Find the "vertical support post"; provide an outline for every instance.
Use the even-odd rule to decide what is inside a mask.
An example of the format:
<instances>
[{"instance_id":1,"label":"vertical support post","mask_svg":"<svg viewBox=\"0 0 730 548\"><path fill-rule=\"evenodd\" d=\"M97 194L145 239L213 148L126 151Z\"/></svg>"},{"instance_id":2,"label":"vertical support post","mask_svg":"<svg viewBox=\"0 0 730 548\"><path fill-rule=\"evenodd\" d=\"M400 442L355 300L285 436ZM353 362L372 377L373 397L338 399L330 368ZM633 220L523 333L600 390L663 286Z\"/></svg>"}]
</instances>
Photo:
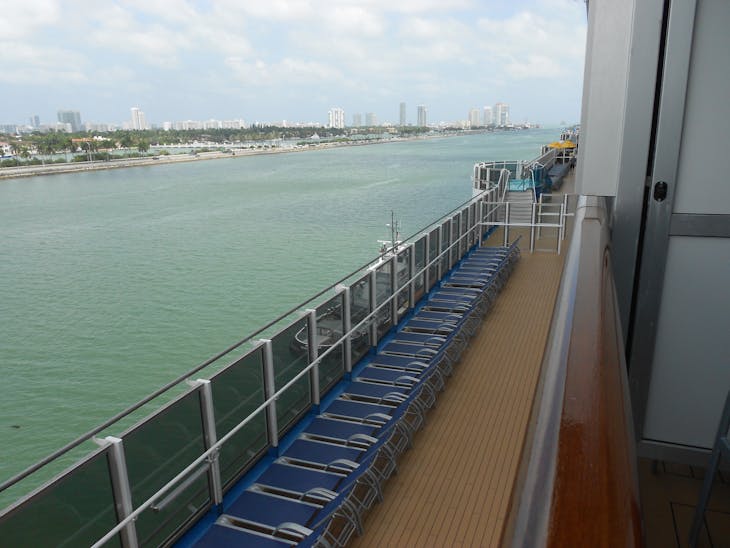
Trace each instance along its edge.
<instances>
[{"instance_id":1,"label":"vertical support post","mask_svg":"<svg viewBox=\"0 0 730 548\"><path fill-rule=\"evenodd\" d=\"M510 203L505 201L505 211L504 234L504 239L503 244L505 247L508 246L509 240L509 227L510 207Z\"/></svg>"},{"instance_id":2,"label":"vertical support post","mask_svg":"<svg viewBox=\"0 0 730 548\"><path fill-rule=\"evenodd\" d=\"M122 439L108 435L104 440L110 444L109 451L109 456L110 470L114 495L117 518L120 521L128 517L133 511L132 499ZM138 548L139 545L134 521L130 521L120 532L121 541L124 548Z\"/></svg>"},{"instance_id":3,"label":"vertical support post","mask_svg":"<svg viewBox=\"0 0 730 548\"><path fill-rule=\"evenodd\" d=\"M560 207L560 211L559 222L560 226L558 230L557 239L557 253L560 254L561 252L562 237L564 232L565 218L565 206L563 202Z\"/></svg>"},{"instance_id":4,"label":"vertical support post","mask_svg":"<svg viewBox=\"0 0 730 548\"><path fill-rule=\"evenodd\" d=\"M498 201L494 197L495 193L495 189L489 190L489 202L485 204L489 209L489 213L487 213L487 221L491 223L495 222L494 213L494 208L492 207L492 203L496 203ZM499 189L496 190L497 197L499 197ZM490 228L492 228L490 224Z\"/></svg>"},{"instance_id":5,"label":"vertical support post","mask_svg":"<svg viewBox=\"0 0 730 548\"><path fill-rule=\"evenodd\" d=\"M456 262L458 254L458 245L459 239L458 235L461 227L460 220L460 215L458 214L451 218L450 223L451 228L450 232L449 261L449 268L451 269ZM454 217L456 217L456 223L454 223Z\"/></svg>"},{"instance_id":6,"label":"vertical support post","mask_svg":"<svg viewBox=\"0 0 730 548\"><path fill-rule=\"evenodd\" d=\"M539 204L538 215L537 217L538 221L537 238L540 239L541 237L541 233L542 225L541 227L542 219L543 194L541 194L539 200Z\"/></svg>"},{"instance_id":7,"label":"vertical support post","mask_svg":"<svg viewBox=\"0 0 730 548\"><path fill-rule=\"evenodd\" d=\"M465 245L465 249L468 250L472 243L473 238L472 221L472 208L470 204L466 209L467 214L466 231Z\"/></svg>"},{"instance_id":8,"label":"vertical support post","mask_svg":"<svg viewBox=\"0 0 730 548\"><path fill-rule=\"evenodd\" d=\"M565 223L566 219L566 216L568 212L568 205L569 195L564 193L563 202L563 206L562 213L563 211L561 226L561 239L565 239L566 231Z\"/></svg>"},{"instance_id":9,"label":"vertical support post","mask_svg":"<svg viewBox=\"0 0 730 548\"><path fill-rule=\"evenodd\" d=\"M318 357L318 351L319 339L317 331L317 313L316 309L307 309L307 324L308 346L308 352L309 364L314 363ZM314 406L319 406L320 402L320 388L319 365L317 362L310 370L310 381L312 401Z\"/></svg>"},{"instance_id":10,"label":"vertical support post","mask_svg":"<svg viewBox=\"0 0 730 548\"><path fill-rule=\"evenodd\" d=\"M437 257L439 257L437 264L437 276L438 280L442 279L444 274L443 271L443 263L444 257L442 257L443 240L444 236L444 228L442 223L439 227L438 234Z\"/></svg>"},{"instance_id":11,"label":"vertical support post","mask_svg":"<svg viewBox=\"0 0 730 548\"><path fill-rule=\"evenodd\" d=\"M477 225L478 233L478 247L482 247L483 234L484 230L482 224L484 220L484 203L483 199L479 201L478 206L479 213L478 214L478 221Z\"/></svg>"},{"instance_id":12,"label":"vertical support post","mask_svg":"<svg viewBox=\"0 0 730 548\"><path fill-rule=\"evenodd\" d=\"M415 275L416 271L415 245L416 244L412 243L408 245L409 253L409 268L410 272L409 277L410 277L409 298L409 308L412 309L415 307L416 279Z\"/></svg>"},{"instance_id":13,"label":"vertical support post","mask_svg":"<svg viewBox=\"0 0 730 548\"><path fill-rule=\"evenodd\" d=\"M425 242L425 252L424 256L425 258L424 263L426 266L424 274L424 287L427 293L430 289L430 273L431 269L429 265L431 260L430 257L430 248L431 250L430 241L431 237L429 232L427 232Z\"/></svg>"},{"instance_id":14,"label":"vertical support post","mask_svg":"<svg viewBox=\"0 0 730 548\"><path fill-rule=\"evenodd\" d=\"M446 244L446 269L447 271L451 270L451 244L454 240L454 223L452 219L450 219L447 221L449 224L449 240Z\"/></svg>"},{"instance_id":15,"label":"vertical support post","mask_svg":"<svg viewBox=\"0 0 730 548\"><path fill-rule=\"evenodd\" d=\"M351 315L351 303L350 286L340 286L343 297L343 333L348 333L352 330ZM345 338L343 344L345 374L352 372L352 333Z\"/></svg>"},{"instance_id":16,"label":"vertical support post","mask_svg":"<svg viewBox=\"0 0 730 548\"><path fill-rule=\"evenodd\" d=\"M531 208L531 216L530 239L530 252L533 253L535 246L535 229L536 203L532 201Z\"/></svg>"},{"instance_id":17,"label":"vertical support post","mask_svg":"<svg viewBox=\"0 0 730 548\"><path fill-rule=\"evenodd\" d=\"M265 399L270 399L276 391L272 341L268 339L262 339L264 346L263 356L264 360L264 383ZM267 408L267 424L269 431L269 440L273 448L278 448L278 424L276 408L276 401L272 401Z\"/></svg>"},{"instance_id":18,"label":"vertical support post","mask_svg":"<svg viewBox=\"0 0 730 548\"><path fill-rule=\"evenodd\" d=\"M394 253L390 260L391 261L390 270L390 274L391 292L390 297L391 307L391 327L397 326L398 320L398 302L400 295L398 291L398 266L397 253Z\"/></svg>"},{"instance_id":19,"label":"vertical support post","mask_svg":"<svg viewBox=\"0 0 730 548\"><path fill-rule=\"evenodd\" d=\"M197 379L193 384L199 387L201 407L203 422L203 429L205 445L206 450L213 446L217 441L217 434L214 411L212 389L210 380L204 379ZM209 467L208 471L210 495L212 500L215 505L221 504L223 499L222 492L222 484L220 471L219 452L217 451L209 456Z\"/></svg>"},{"instance_id":20,"label":"vertical support post","mask_svg":"<svg viewBox=\"0 0 730 548\"><path fill-rule=\"evenodd\" d=\"M370 314L372 315L370 321L371 337L371 344L373 347L377 347L378 337L378 327L377 325L378 321L377 314L373 314L377 306L377 278L376 269L373 268L370 272Z\"/></svg>"}]
</instances>

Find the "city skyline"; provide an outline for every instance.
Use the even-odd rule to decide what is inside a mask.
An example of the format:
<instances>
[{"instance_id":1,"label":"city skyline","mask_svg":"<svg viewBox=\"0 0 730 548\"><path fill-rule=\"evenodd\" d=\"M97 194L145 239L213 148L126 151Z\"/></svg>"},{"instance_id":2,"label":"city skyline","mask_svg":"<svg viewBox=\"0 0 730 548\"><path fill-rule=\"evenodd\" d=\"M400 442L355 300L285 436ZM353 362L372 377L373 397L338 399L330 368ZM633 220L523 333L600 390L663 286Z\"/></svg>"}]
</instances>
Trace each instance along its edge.
<instances>
[{"instance_id":1,"label":"city skyline","mask_svg":"<svg viewBox=\"0 0 730 548\"><path fill-rule=\"evenodd\" d=\"M0 47L6 54L0 57L0 123L26 124L36 115L46 124L53 122L59 109L82 111L84 121L117 123L129 120L129 106L136 105L147 114L147 125L185 119L295 120L327 123L327 110L337 104L347 112L374 113L379 120L400 123L399 103L429 105L429 123L463 119L468 108L506 98L513 106L512 119L550 123L579 120L585 28L585 6L583 0L532 0L508 4L499 2L408 0L394 4L378 0L328 2L324 0L266 2L253 0L242 3L224 0L211 4L166 0L101 3L92 10L81 0L33 0L5 5L0 28ZM409 107L408 123L416 122Z\"/></svg>"},{"instance_id":2,"label":"city skyline","mask_svg":"<svg viewBox=\"0 0 730 548\"><path fill-rule=\"evenodd\" d=\"M262 126L295 127L320 127L342 129L347 127L380 126L462 127L506 126L515 123L509 116L510 104L499 102L493 106L497 116L493 119L491 106L483 106L483 115L479 107L470 108L465 119L435 122L427 120L428 107L419 104L415 108L415 122L410 121L407 115L407 107L405 102L399 102L399 122L379 119L377 113L371 112L364 113L365 122L363 125L363 113L359 112L352 113L352 122L347 124L347 113L340 107L333 107L328 110L326 123L292 121L282 120L278 122L256 122L249 124L243 118L222 120L217 119L195 120L167 120L160 124L151 124L147 122L145 113L138 107L130 107L131 119L120 123L106 122L101 123L81 122L81 111L61 110L57 112L58 122L41 124L38 115L30 116L28 124L7 124L0 122L0 133L25 133L30 131L95 132L107 132L119 130L132 130L137 131L153 129L172 130L207 129L237 129L246 128L252 125ZM518 120L515 125L522 125Z\"/></svg>"}]
</instances>

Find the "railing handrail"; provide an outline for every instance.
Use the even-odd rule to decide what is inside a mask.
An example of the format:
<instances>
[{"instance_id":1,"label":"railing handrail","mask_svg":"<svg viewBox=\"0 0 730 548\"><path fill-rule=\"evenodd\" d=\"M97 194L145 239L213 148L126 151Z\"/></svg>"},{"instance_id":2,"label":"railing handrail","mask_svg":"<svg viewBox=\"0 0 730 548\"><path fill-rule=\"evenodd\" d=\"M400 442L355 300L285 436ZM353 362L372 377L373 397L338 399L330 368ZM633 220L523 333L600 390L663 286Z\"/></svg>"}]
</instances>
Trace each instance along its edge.
<instances>
[{"instance_id":1,"label":"railing handrail","mask_svg":"<svg viewBox=\"0 0 730 548\"><path fill-rule=\"evenodd\" d=\"M601 197L581 197L554 312L515 491L512 509L503 534L502 544L521 546L562 546L576 543L575 539L586 545L641 546L642 541L635 448L619 317L617 313L609 244L610 238L605 203Z\"/></svg>"},{"instance_id":2,"label":"railing handrail","mask_svg":"<svg viewBox=\"0 0 730 548\"><path fill-rule=\"evenodd\" d=\"M46 466L113 425L185 381L226 355L265 332L265 331L301 310L314 301L331 290L336 290L337 286L364 271L379 260L380 256L366 263L313 296L282 314L262 327L169 382L151 394L63 446L49 455L8 479L0 483L0 494L4 491ZM477 195L472 197L431 223L404 239L400 246L411 240L418 240L421 236L442 225L447 219L451 219L454 213L474 203L479 202L482 198L490 193L491 189L487 189ZM469 231L437 256L440 257L460 242ZM385 253L398 252L392 245ZM393 288L394 295L399 294L402 289L397 290ZM403 287L407 287L414 276L412 276L408 283L404 283ZM434 259L429 265L438 261Z\"/></svg>"}]
</instances>

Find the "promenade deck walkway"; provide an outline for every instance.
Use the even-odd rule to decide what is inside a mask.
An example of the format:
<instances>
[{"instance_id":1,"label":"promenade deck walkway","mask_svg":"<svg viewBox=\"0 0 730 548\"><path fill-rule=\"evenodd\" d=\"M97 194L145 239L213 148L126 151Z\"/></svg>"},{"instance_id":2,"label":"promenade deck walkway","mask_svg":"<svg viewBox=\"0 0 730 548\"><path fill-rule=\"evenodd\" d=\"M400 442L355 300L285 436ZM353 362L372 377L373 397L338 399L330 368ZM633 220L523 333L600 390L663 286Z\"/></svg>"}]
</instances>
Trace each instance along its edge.
<instances>
[{"instance_id":1,"label":"promenade deck walkway","mask_svg":"<svg viewBox=\"0 0 730 548\"><path fill-rule=\"evenodd\" d=\"M425 429L415 437L414 446L400 461L398 474L391 479L385 488L385 500L374 508L366 520L364 537L354 539L352 546L498 546L508 511L552 315L562 272L564 255L542 252L528 253L527 238L523 238L522 257L505 287L457 366L435 408L428 414ZM501 231L497 231L490 243L501 245ZM510 240L521 234L519 229L511 229ZM562 188L572 193L572 178Z\"/></svg>"}]
</instances>

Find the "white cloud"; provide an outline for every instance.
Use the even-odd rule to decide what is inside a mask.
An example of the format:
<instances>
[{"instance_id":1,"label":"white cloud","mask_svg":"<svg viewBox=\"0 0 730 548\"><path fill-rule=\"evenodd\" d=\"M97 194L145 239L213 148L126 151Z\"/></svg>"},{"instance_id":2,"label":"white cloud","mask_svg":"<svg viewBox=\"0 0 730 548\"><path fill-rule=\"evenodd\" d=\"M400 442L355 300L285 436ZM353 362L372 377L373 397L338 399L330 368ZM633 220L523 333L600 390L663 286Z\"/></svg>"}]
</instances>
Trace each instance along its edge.
<instances>
[{"instance_id":1,"label":"white cloud","mask_svg":"<svg viewBox=\"0 0 730 548\"><path fill-rule=\"evenodd\" d=\"M53 85L61 83L69 83L73 84L86 82L87 78L82 68L85 64L83 57L75 52L55 47L48 47L25 44L18 41L0 42L0 81L15 84L36 84Z\"/></svg>"},{"instance_id":2,"label":"white cloud","mask_svg":"<svg viewBox=\"0 0 730 548\"><path fill-rule=\"evenodd\" d=\"M253 86L282 86L301 85L324 82L330 82L342 79L342 75L339 71L328 65L316 62L290 58L285 58L278 62L272 64L268 64L262 60L248 61L239 57L229 57L224 61L235 77L241 83Z\"/></svg>"},{"instance_id":3,"label":"white cloud","mask_svg":"<svg viewBox=\"0 0 730 548\"><path fill-rule=\"evenodd\" d=\"M213 83L218 95L247 93L246 116L260 117L255 108L263 94L273 103L292 105L305 109L315 96L377 111L378 97L436 104L463 100L482 103L498 91L506 101L516 85L524 86L524 80L574 79L576 90L580 84L585 31L585 9L582 0L531 0L522 10L474 0L217 0L203 3L192 0L63 0L36 0L28 1L0 0L0 10L4 7L11 16L0 19L0 38L7 53L0 52L0 68L4 82L37 86L57 82L124 91L144 88L148 97L163 94L158 85L173 86L181 98L188 89L200 95ZM257 95L247 94L248 86L257 90ZM7 50L13 42L18 42L14 51ZM18 39L6 39L1 31Z\"/></svg>"},{"instance_id":4,"label":"white cloud","mask_svg":"<svg viewBox=\"0 0 730 548\"><path fill-rule=\"evenodd\" d=\"M27 37L45 27L59 22L61 9L57 1L51 0L0 0L0 38L7 40L15 40Z\"/></svg>"}]
</instances>

